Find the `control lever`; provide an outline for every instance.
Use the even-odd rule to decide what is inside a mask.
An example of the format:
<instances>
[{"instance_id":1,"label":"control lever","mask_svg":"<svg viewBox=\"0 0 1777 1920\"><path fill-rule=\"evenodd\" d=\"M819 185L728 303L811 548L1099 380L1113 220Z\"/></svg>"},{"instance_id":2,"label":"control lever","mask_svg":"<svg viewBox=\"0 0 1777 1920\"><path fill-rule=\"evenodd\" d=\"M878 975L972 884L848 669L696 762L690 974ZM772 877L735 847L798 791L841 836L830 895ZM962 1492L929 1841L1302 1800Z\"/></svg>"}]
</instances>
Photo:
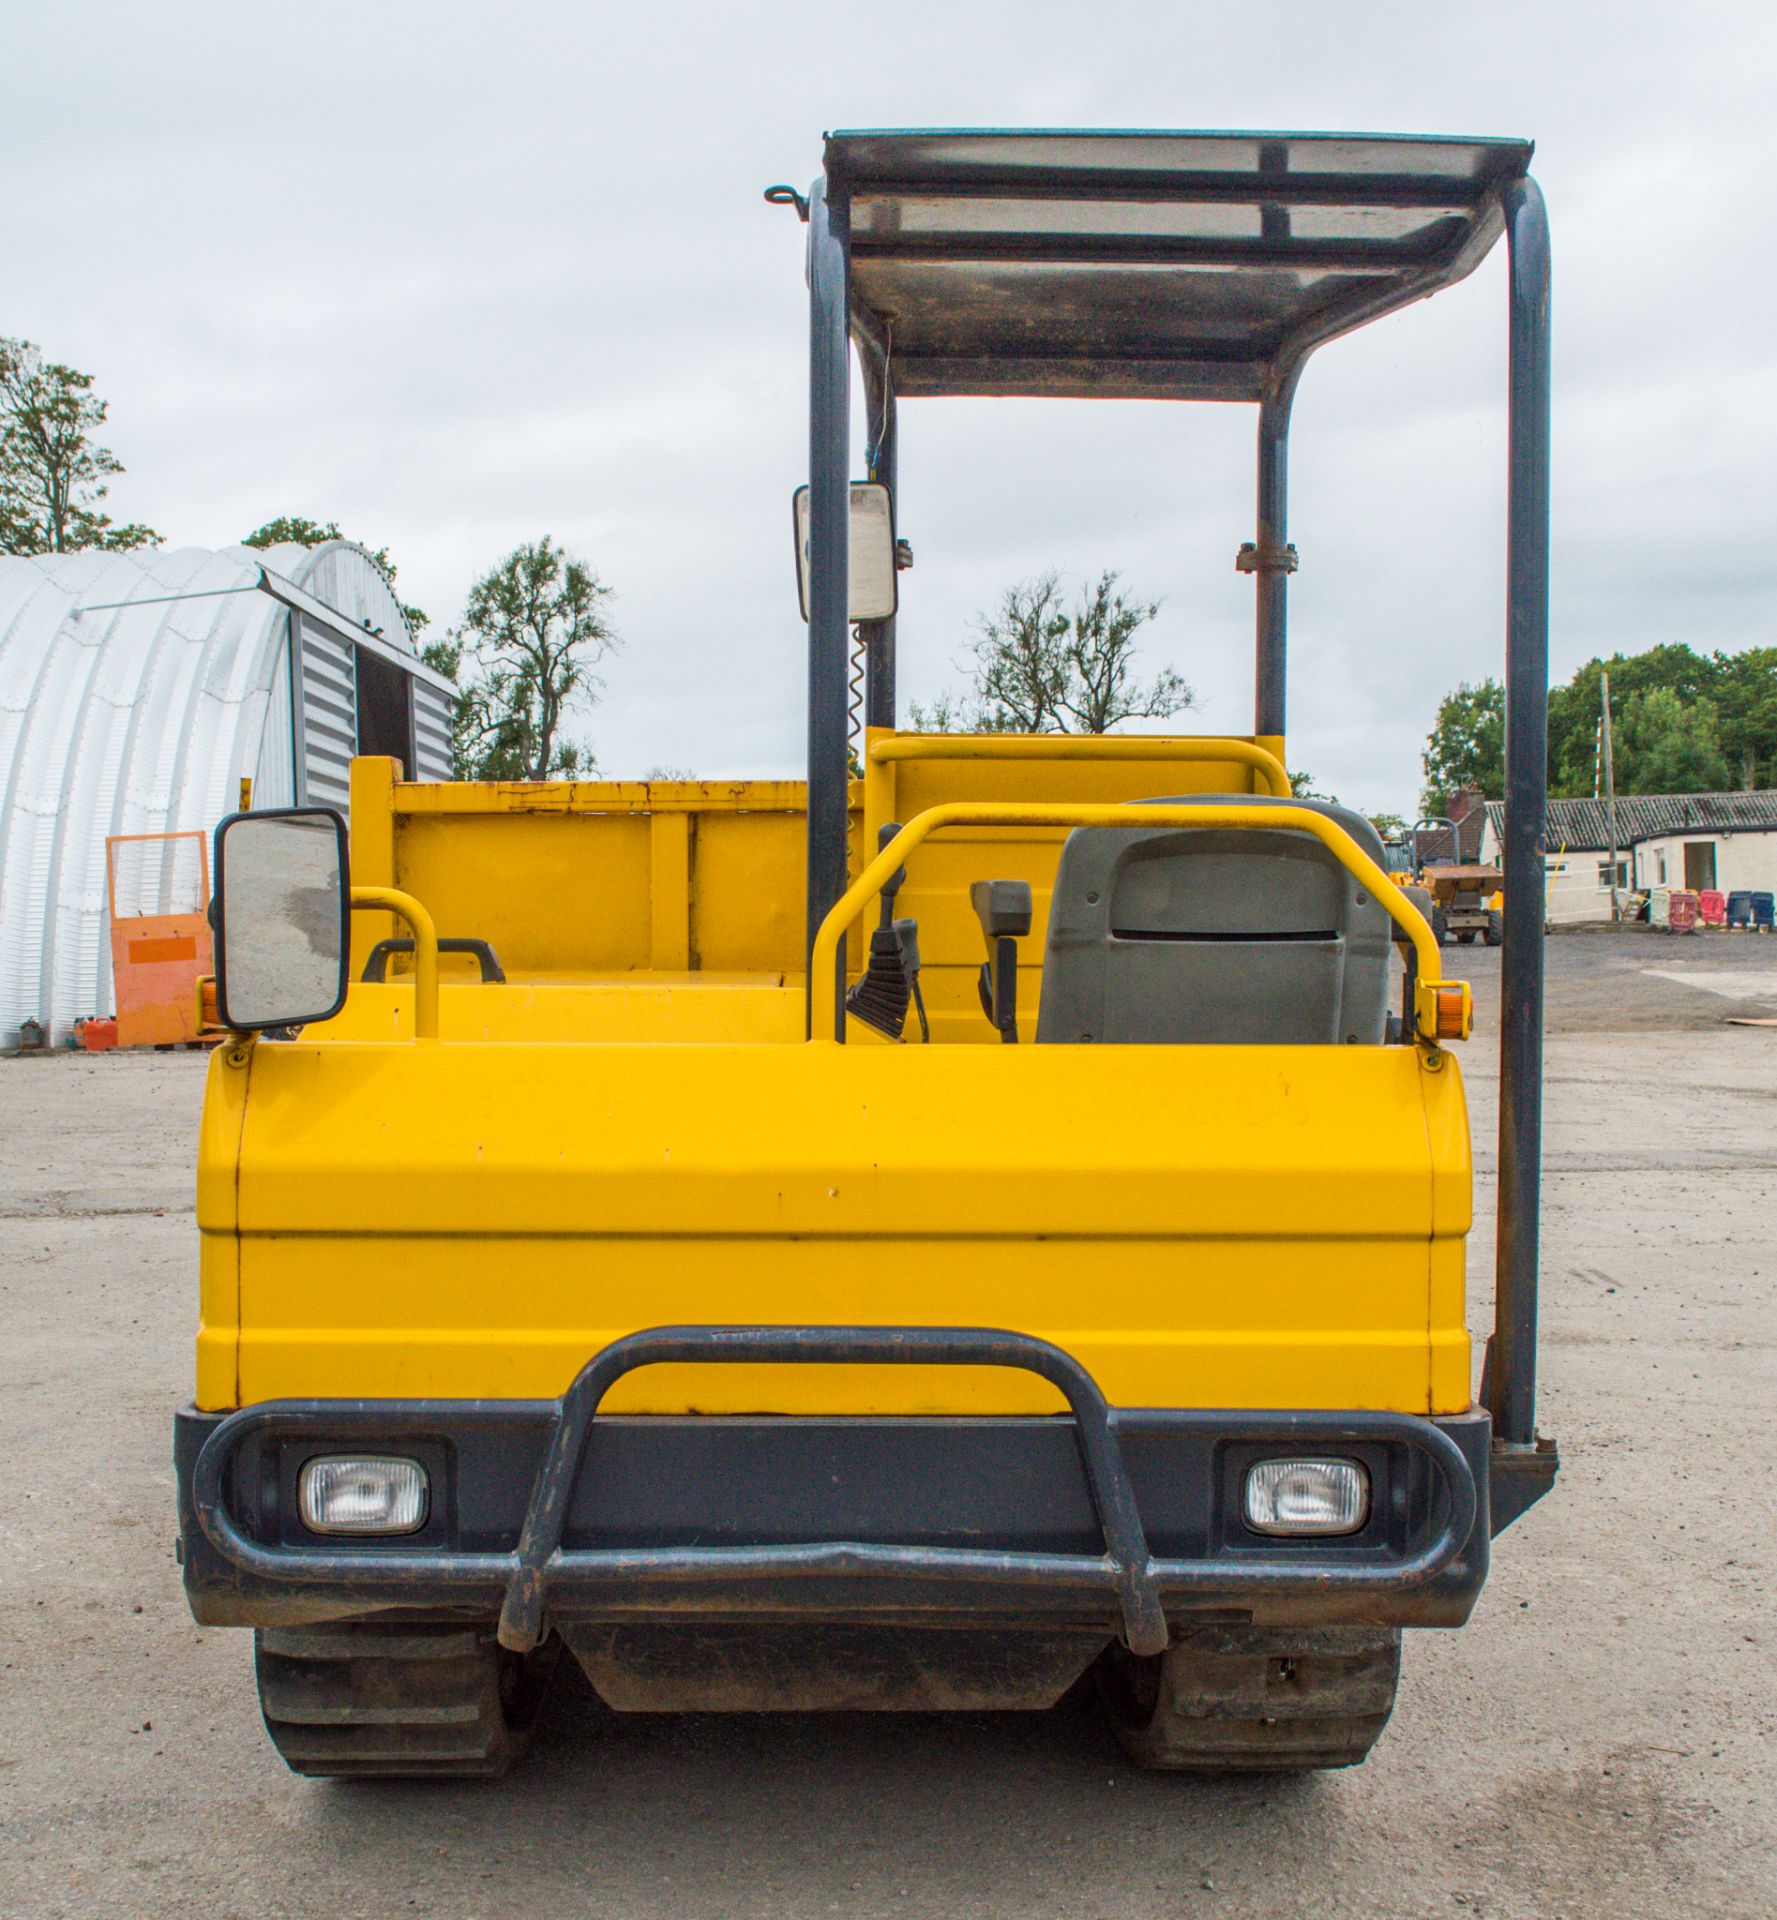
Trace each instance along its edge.
<instances>
[{"instance_id":1,"label":"control lever","mask_svg":"<svg viewBox=\"0 0 1777 1920\"><path fill-rule=\"evenodd\" d=\"M897 1041L901 1038L909 1003L917 993L918 951L915 922L894 920L894 902L906 877L906 868L899 868L881 888L879 922L872 932L865 974L845 995L846 1012ZM879 831L879 852L901 831L897 823L888 823ZM921 1002L922 1037L930 1038Z\"/></svg>"},{"instance_id":2,"label":"control lever","mask_svg":"<svg viewBox=\"0 0 1777 1920\"><path fill-rule=\"evenodd\" d=\"M919 1020L922 1043L930 1043L930 1027L920 984L921 959L918 938L918 921L912 917L897 917L892 922L892 930L899 944L903 971L910 985L913 1005Z\"/></svg>"},{"instance_id":3,"label":"control lever","mask_svg":"<svg viewBox=\"0 0 1777 1920\"><path fill-rule=\"evenodd\" d=\"M1006 1045L1017 1043L1017 939L1029 934L1033 911L1031 887L1025 880L978 880L970 886L970 902L982 927L988 956L981 969L978 985L983 1011Z\"/></svg>"}]
</instances>

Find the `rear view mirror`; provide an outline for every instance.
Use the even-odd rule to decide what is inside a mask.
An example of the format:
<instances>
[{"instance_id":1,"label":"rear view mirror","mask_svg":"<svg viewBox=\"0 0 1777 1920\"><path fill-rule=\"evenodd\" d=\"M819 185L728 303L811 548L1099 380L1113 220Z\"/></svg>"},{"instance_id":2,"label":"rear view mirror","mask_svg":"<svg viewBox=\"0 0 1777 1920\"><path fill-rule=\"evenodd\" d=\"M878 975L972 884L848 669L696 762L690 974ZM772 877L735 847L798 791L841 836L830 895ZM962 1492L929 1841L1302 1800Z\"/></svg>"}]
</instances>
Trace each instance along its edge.
<instances>
[{"instance_id":1,"label":"rear view mirror","mask_svg":"<svg viewBox=\"0 0 1777 1920\"><path fill-rule=\"evenodd\" d=\"M345 823L337 811L315 808L236 814L225 819L216 830L214 914L218 1012L222 1024L242 1031L326 1020L341 1009L346 995L349 957L349 873Z\"/></svg>"},{"instance_id":2,"label":"rear view mirror","mask_svg":"<svg viewBox=\"0 0 1777 1920\"><path fill-rule=\"evenodd\" d=\"M893 619L897 608L897 574L892 502L888 488L880 483L854 482L850 488L848 621L869 622ZM809 617L810 526L810 489L805 485L794 492L794 514L799 600L803 620Z\"/></svg>"}]
</instances>

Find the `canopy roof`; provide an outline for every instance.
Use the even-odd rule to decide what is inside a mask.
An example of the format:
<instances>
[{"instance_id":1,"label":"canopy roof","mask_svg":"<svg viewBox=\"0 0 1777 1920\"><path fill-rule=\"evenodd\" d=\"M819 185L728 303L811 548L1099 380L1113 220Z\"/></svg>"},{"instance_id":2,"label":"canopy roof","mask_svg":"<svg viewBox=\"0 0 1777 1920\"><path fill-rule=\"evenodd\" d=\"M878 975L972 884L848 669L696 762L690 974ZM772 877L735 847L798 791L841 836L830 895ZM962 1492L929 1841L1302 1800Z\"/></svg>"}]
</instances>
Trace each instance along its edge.
<instances>
[{"instance_id":1,"label":"canopy roof","mask_svg":"<svg viewBox=\"0 0 1777 1920\"><path fill-rule=\"evenodd\" d=\"M1267 384L1315 345L1466 276L1502 232L1501 187L1528 170L1529 141L1383 135L991 131L835 132L824 147L830 201L848 204L855 326L889 356L893 387L901 396L982 394L1259 400Z\"/></svg>"}]
</instances>

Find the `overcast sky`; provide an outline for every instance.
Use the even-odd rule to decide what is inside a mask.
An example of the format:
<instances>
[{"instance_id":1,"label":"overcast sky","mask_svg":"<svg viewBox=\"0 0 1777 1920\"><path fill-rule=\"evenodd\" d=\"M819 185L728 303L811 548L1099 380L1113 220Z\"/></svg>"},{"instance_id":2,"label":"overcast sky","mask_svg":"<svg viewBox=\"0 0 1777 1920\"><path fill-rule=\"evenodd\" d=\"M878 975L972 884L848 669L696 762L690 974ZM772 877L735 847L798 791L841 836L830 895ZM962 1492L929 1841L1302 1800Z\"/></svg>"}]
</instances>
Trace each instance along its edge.
<instances>
[{"instance_id":1,"label":"overcast sky","mask_svg":"<svg viewBox=\"0 0 1777 1920\"><path fill-rule=\"evenodd\" d=\"M392 4L35 6L7 8L1 328L93 373L112 410L106 438L128 467L111 504L184 545L223 546L278 512L339 520L349 535L392 550L404 595L451 623L471 580L517 543L548 532L598 567L626 645L584 727L606 772L797 773L803 753L803 662L786 503L807 461L803 229L760 190L815 176L824 128L941 125L1353 129L1534 137L1556 245L1554 677L1594 654L1682 639L1703 650L1777 641L1777 329L1772 247L1777 33L1768 5L1504 4L928 4L827 7ZM1423 739L1442 691L1498 669L1503 641L1504 247L1465 285L1329 347L1309 364L1294 416L1291 761L1349 803L1411 809ZM1252 409L1123 403L924 401L903 407L901 526L919 555L902 591L903 700L951 686L973 616L1008 583L1054 565L1077 577L1110 566L1163 607L1146 647L1199 691L1192 730L1251 730L1251 585L1232 565L1252 526Z\"/></svg>"}]
</instances>

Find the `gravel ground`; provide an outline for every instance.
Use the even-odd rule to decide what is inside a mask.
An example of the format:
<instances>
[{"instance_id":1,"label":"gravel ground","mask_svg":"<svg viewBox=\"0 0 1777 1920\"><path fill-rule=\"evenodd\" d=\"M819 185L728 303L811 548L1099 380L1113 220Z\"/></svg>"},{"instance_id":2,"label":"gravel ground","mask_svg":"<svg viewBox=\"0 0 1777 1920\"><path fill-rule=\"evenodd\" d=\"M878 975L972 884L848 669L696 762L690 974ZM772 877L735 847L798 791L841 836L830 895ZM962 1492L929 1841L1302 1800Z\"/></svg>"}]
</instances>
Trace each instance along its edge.
<instances>
[{"instance_id":1,"label":"gravel ground","mask_svg":"<svg viewBox=\"0 0 1777 1920\"><path fill-rule=\"evenodd\" d=\"M614 1915L1371 1916L1758 1917L1777 1913L1777 1478L1767 1426L1777 1387L1777 1031L1725 1026L1726 1015L1777 1016L1777 940L1622 932L1552 940L1543 1428L1559 1436L1566 1466L1555 1493L1498 1542L1493 1578L1465 1632L1409 1636L1400 1707L1372 1760L1358 1771L1282 1784L1142 1776L1126 1768L1088 1715L622 1718L565 1689L525 1767L498 1786L329 1787L285 1773L256 1721L247 1635L193 1627L171 1557L170 1411L189 1391L195 1260L189 1165L204 1062L186 1055L0 1061L0 1910L5 1916L474 1916L593 1911ZM1500 956L1477 948L1451 957L1476 983L1484 1028L1468 1054L1483 1207L1492 1204L1491 1019ZM1473 1240L1475 1285L1485 1295L1491 1218Z\"/></svg>"}]
</instances>

